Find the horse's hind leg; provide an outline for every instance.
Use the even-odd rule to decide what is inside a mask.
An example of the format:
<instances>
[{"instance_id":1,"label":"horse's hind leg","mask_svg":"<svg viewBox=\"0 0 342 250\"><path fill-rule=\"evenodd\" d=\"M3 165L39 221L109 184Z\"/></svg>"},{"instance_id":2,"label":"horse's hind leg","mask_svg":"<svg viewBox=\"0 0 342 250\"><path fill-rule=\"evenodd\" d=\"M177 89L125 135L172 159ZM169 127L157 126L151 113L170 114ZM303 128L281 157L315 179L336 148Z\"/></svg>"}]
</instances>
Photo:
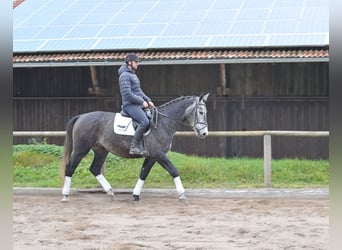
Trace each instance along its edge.
<instances>
[{"instance_id":1,"label":"horse's hind leg","mask_svg":"<svg viewBox=\"0 0 342 250\"><path fill-rule=\"evenodd\" d=\"M103 188L106 193L114 196L114 193L111 186L104 176L101 172L102 167L105 161L108 154L108 151L106 150L102 147L98 147L93 149L94 153L94 158L90 168L91 173L94 175Z\"/></svg>"},{"instance_id":2,"label":"horse's hind leg","mask_svg":"<svg viewBox=\"0 0 342 250\"><path fill-rule=\"evenodd\" d=\"M154 159L147 157L145 159L141 169L139 178L137 182L133 191L133 202L138 202L140 199L140 194L145 181L152 167L156 161Z\"/></svg>"}]
</instances>

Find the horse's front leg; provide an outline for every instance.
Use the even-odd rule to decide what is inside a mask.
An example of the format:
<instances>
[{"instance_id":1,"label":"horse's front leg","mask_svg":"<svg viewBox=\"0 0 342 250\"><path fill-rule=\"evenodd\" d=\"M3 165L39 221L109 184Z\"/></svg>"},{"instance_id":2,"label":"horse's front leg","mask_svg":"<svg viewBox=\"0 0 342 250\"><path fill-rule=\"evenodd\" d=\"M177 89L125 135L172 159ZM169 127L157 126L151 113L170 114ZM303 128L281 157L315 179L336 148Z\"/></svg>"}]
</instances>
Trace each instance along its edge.
<instances>
[{"instance_id":1,"label":"horse's front leg","mask_svg":"<svg viewBox=\"0 0 342 250\"><path fill-rule=\"evenodd\" d=\"M178 172L174 165L172 163L165 154L160 154L159 159L157 160L160 165L169 172L169 173L173 178L176 188L177 192L179 196L179 200L182 202L186 202L185 190L183 186Z\"/></svg>"},{"instance_id":2,"label":"horse's front leg","mask_svg":"<svg viewBox=\"0 0 342 250\"><path fill-rule=\"evenodd\" d=\"M138 181L137 182L133 191L133 202L139 202L140 198L140 194L143 186L146 179L149 174L152 167L155 163L156 161L153 159L149 157L148 157L146 158L145 159L143 165L142 165Z\"/></svg>"}]
</instances>

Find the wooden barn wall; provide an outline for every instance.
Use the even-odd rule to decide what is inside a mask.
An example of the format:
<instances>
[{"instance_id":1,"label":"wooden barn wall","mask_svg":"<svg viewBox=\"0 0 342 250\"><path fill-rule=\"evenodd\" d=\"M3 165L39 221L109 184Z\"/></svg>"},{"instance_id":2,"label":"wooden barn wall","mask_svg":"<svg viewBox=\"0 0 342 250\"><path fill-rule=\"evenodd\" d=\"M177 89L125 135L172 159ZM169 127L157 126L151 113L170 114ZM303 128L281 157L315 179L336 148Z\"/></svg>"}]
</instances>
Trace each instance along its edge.
<instances>
[{"instance_id":1,"label":"wooden barn wall","mask_svg":"<svg viewBox=\"0 0 342 250\"><path fill-rule=\"evenodd\" d=\"M211 92L208 103L208 118L209 130L329 130L329 109L328 102L329 84L327 63L261 63L259 64L225 64L226 80L229 91L229 96L221 96L217 89L219 85L220 66L215 64L201 65L141 65L138 71L142 86L145 92L152 97L157 105L161 104L181 95L190 95ZM13 88L14 102L14 130L64 130L66 122L74 115L95 110L116 111L120 110L121 103L118 84L117 66L96 67L100 87L104 89L103 95L96 96L87 90L92 87L90 71L88 67L15 68L13 76L14 84ZM208 137L204 139L175 137L172 150L189 154L226 157L240 156L259 157L263 155L262 137ZM328 138L272 137L272 149L274 158L290 157L321 158L328 158ZM47 139L49 143L63 144L63 138L52 137ZM27 143L29 139L16 137L14 143Z\"/></svg>"}]
</instances>

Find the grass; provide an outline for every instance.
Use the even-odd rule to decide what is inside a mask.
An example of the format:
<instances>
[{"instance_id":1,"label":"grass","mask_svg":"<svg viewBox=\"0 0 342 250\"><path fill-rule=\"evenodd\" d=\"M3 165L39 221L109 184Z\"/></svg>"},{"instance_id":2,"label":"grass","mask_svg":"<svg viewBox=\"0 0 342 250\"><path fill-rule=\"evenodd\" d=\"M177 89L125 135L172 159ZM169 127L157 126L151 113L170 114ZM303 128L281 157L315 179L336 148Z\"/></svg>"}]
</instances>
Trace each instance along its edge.
<instances>
[{"instance_id":1,"label":"grass","mask_svg":"<svg viewBox=\"0 0 342 250\"><path fill-rule=\"evenodd\" d=\"M185 188L259 188L264 187L264 176L263 159L247 158L214 158L191 156L173 152L169 152L168 156L178 170ZM60 171L59 169L63 148L60 146L45 144L33 144L29 145L17 145L13 146L13 185L19 187L61 187ZM327 160L281 159L279 160L272 160L272 186L276 188L297 188L320 187L327 187L329 183L329 164ZM106 161L106 169L105 176L114 188L133 188L139 175L143 159L128 159L122 158L109 154ZM97 181L88 169L92 160L93 154L89 153L81 162L72 178L72 187L83 188L100 187ZM144 187L173 188L174 184L172 178L159 164L155 164L150 173Z\"/></svg>"}]
</instances>

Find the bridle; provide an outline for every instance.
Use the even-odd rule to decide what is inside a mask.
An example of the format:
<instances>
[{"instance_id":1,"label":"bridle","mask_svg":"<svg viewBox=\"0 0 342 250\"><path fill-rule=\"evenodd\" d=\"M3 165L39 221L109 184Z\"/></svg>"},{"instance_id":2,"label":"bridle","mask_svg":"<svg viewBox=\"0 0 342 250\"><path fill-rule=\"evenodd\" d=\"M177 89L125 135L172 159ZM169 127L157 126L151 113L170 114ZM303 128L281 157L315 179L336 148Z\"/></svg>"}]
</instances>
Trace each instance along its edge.
<instances>
[{"instance_id":1,"label":"bridle","mask_svg":"<svg viewBox=\"0 0 342 250\"><path fill-rule=\"evenodd\" d=\"M159 115L160 115L178 123L184 125L189 126L187 123L182 120L175 119L170 117L166 114L162 112L159 111L157 107L153 107L152 110L152 115L151 120L154 121L154 128L157 128L158 121ZM203 126L199 129L197 127L197 130L201 130L202 129L206 127L207 127L207 123L205 122L200 121L198 118L198 106L205 106L205 104L197 102L195 106L195 118L193 124L191 125L190 126L192 129L196 127L197 125L201 125Z\"/></svg>"},{"instance_id":2,"label":"bridle","mask_svg":"<svg viewBox=\"0 0 342 250\"><path fill-rule=\"evenodd\" d=\"M207 123L205 122L200 121L198 118L198 106L204 106L206 105L202 103L198 103L197 101L195 108L195 116L194 123L191 127L192 129L196 127L197 125L201 125L203 126L199 128L197 127L198 130L202 130L203 128L207 127Z\"/></svg>"}]
</instances>

